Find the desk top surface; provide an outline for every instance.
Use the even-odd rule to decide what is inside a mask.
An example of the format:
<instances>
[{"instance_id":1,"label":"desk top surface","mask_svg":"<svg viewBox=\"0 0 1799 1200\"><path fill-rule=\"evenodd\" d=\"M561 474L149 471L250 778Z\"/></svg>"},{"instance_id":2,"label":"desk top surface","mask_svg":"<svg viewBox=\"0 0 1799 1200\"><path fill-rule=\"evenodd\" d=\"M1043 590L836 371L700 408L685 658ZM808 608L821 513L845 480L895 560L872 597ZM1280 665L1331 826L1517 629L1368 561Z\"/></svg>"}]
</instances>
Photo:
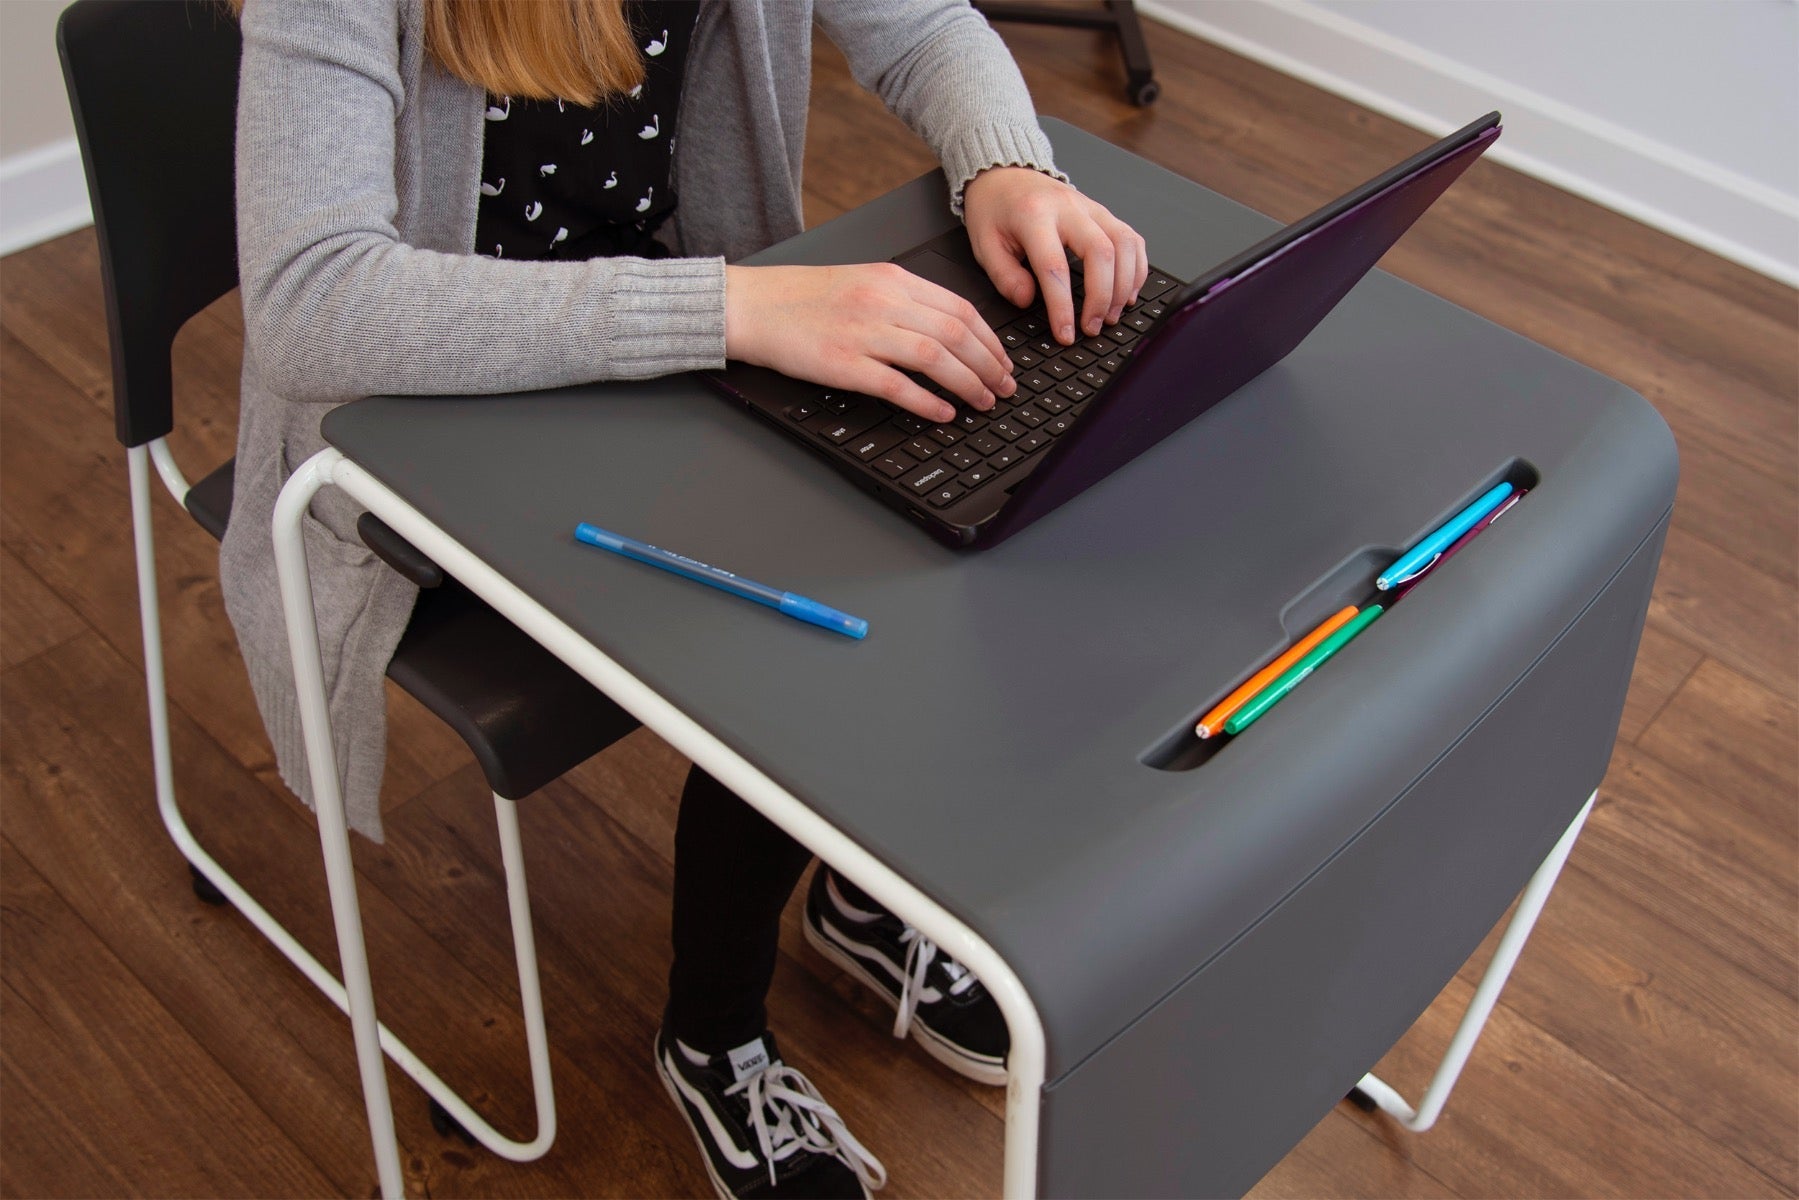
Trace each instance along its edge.
<instances>
[{"instance_id":1,"label":"desk top surface","mask_svg":"<svg viewBox=\"0 0 1799 1200\"><path fill-rule=\"evenodd\" d=\"M521 589L987 938L1020 974L1045 1018L1052 1080L1145 1010L1379 816L1568 627L1666 513L1675 482L1672 442L1656 414L1623 386L1383 273L1373 272L1290 357L1103 483L992 551L948 550L693 377L490 398L372 399L334 410L323 425L330 441ZM1163 769L1189 761L1195 717L1331 610L1369 597L1375 571L1493 482L1520 468L1541 475L1533 495L1253 728L1196 768ZM1146 235L1156 264L1187 279L1265 235L1275 223L1079 130L1046 120L1060 166ZM573 541L584 519L868 618L869 638L855 642ZM883 259L951 226L940 176L927 176L772 253L779 261L817 261L846 240Z\"/></svg>"}]
</instances>

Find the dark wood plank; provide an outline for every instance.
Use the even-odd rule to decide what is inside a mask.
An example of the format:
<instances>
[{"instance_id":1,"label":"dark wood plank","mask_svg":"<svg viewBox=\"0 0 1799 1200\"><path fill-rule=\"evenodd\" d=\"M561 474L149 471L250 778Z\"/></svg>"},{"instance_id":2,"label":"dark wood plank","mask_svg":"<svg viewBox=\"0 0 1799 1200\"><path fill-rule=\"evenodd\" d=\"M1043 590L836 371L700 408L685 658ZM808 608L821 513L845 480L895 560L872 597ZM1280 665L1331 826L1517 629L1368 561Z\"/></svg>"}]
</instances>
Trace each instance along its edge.
<instances>
[{"instance_id":1,"label":"dark wood plank","mask_svg":"<svg viewBox=\"0 0 1799 1200\"><path fill-rule=\"evenodd\" d=\"M8 840L0 844L0 873L5 895L3 915L7 1074L26 1083L41 1125L48 1115L65 1131L62 1142L85 1142L99 1153L97 1162L60 1165L34 1155L6 1170L9 1195L44 1195L84 1189L78 1178L105 1194L125 1180L156 1180L155 1189L182 1195L239 1196L243 1178L254 1173L274 1194L321 1195L337 1186L191 1037L68 905L57 891ZM135 1107L179 1116L162 1124L116 1120Z\"/></svg>"},{"instance_id":2,"label":"dark wood plank","mask_svg":"<svg viewBox=\"0 0 1799 1200\"><path fill-rule=\"evenodd\" d=\"M21 342L0 334L0 368L14 394L33 397L33 405L10 404L0 411L0 469L8 478L7 504L0 514L0 542L35 572L130 662L143 662L125 461L107 416L71 419L84 405L70 384ZM217 544L152 481L152 501L169 691L236 759L250 767L272 792L285 796L224 608L217 578ZM468 760L457 738L415 704L395 707L384 796L389 805L413 794ZM209 670L192 670L198 664L218 664Z\"/></svg>"},{"instance_id":3,"label":"dark wood plank","mask_svg":"<svg viewBox=\"0 0 1799 1200\"><path fill-rule=\"evenodd\" d=\"M1624 741L1635 741L1662 710L1680 686L1704 658L1703 654L1664 629L1659 623L1651 621L1645 625L1627 696L1618 737Z\"/></svg>"},{"instance_id":4,"label":"dark wood plank","mask_svg":"<svg viewBox=\"0 0 1799 1200\"><path fill-rule=\"evenodd\" d=\"M1794 587L1744 564L1728 551L1681 528L1670 529L1650 612L1656 622L1728 667L1765 686L1787 702L1799 701L1799 680L1792 665L1799 660L1799 636Z\"/></svg>"},{"instance_id":5,"label":"dark wood plank","mask_svg":"<svg viewBox=\"0 0 1799 1200\"><path fill-rule=\"evenodd\" d=\"M1736 803L1753 806L1756 813L1790 845L1799 837L1799 810L1792 802L1799 789L1799 705L1710 658L1700 664L1638 740L1642 748L1694 780L1703 781L1708 791L1737 798Z\"/></svg>"},{"instance_id":6,"label":"dark wood plank","mask_svg":"<svg viewBox=\"0 0 1799 1200\"><path fill-rule=\"evenodd\" d=\"M1782 1195L1781 1186L1684 1120L1679 1108L1696 1085L1686 1083L1673 1094L1646 1094L1597 1065L1506 1003L1496 1009L1441 1119L1424 1135L1406 1135L1380 1114L1354 1114L1374 1142L1390 1146L1459 1192L1477 1196L1646 1196L1735 1197ZM1377 1073L1414 1101L1420 1096L1472 992L1470 984L1458 978L1377 1068Z\"/></svg>"},{"instance_id":7,"label":"dark wood plank","mask_svg":"<svg viewBox=\"0 0 1799 1200\"><path fill-rule=\"evenodd\" d=\"M84 631L86 627L82 620L48 588L38 576L9 552L0 551L0 668L9 667L32 657Z\"/></svg>"}]
</instances>

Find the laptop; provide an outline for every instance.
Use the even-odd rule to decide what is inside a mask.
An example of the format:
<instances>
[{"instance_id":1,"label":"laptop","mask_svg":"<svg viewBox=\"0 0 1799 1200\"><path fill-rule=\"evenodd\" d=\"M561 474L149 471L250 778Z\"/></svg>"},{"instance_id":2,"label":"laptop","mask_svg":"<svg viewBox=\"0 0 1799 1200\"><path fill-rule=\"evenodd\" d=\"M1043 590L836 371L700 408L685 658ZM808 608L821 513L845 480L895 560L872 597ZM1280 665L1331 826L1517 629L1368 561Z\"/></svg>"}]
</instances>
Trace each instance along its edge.
<instances>
[{"instance_id":1,"label":"laptop","mask_svg":"<svg viewBox=\"0 0 1799 1200\"><path fill-rule=\"evenodd\" d=\"M1494 111L1189 282L1152 269L1138 300L1116 325L1065 348L1049 337L1043 307L1020 310L994 291L960 227L912 248L891 260L971 300L1012 356L1018 389L985 414L960 405L954 421L936 425L867 396L795 380L766 369L736 362L708 376L717 387L823 458L865 492L904 512L947 546L976 550L997 545L1076 497L1239 389L1292 351L1440 195L1499 136L1501 117Z\"/></svg>"}]
</instances>

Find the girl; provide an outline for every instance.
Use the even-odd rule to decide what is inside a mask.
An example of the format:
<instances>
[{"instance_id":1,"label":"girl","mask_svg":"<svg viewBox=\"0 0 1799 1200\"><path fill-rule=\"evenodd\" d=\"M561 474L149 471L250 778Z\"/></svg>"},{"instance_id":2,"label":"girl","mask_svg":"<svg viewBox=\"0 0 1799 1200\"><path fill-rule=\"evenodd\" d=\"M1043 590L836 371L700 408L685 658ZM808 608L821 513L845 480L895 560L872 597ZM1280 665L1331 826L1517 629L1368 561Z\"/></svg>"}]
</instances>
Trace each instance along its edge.
<instances>
[{"instance_id":1,"label":"girl","mask_svg":"<svg viewBox=\"0 0 1799 1200\"><path fill-rule=\"evenodd\" d=\"M1003 347L967 301L891 265L744 268L729 263L801 230L801 170L813 22L845 51L854 74L934 148L980 260L998 288L1022 307L1039 293L1062 343L1116 320L1147 276L1143 239L1056 174L1024 85L1001 42L962 0L537 0L239 0L244 37L237 146L239 249L246 338L234 508L221 556L225 598L285 780L309 794L269 532L275 497L292 468L322 446L318 426L327 407L369 394L495 393L722 367L727 356L884 399L933 422L951 419L954 408L907 377L916 371L977 410L1015 389ZM656 1062L722 1196L864 1196L885 1174L804 1076L780 1061L764 1013L782 906L809 860L808 852L699 770L691 772L678 820L673 970ZM375 837L385 737L383 676L417 592L361 546L353 503L330 489L316 499L305 531L351 823ZM823 943L892 969L891 999L936 1055L977 1078L1004 1081L1005 1027L977 983L846 882L820 872L807 922ZM1083 263L1084 311L1071 305L1069 251Z\"/></svg>"}]
</instances>

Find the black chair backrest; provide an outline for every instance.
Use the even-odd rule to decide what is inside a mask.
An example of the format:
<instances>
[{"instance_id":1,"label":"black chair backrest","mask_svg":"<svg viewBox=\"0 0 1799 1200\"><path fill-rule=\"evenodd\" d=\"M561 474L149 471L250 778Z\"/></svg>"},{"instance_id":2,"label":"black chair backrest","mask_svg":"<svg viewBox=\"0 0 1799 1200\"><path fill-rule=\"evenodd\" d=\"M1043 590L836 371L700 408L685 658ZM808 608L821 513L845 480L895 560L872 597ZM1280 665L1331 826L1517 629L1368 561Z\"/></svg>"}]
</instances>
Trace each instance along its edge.
<instances>
[{"instance_id":1,"label":"black chair backrest","mask_svg":"<svg viewBox=\"0 0 1799 1200\"><path fill-rule=\"evenodd\" d=\"M77 0L60 17L57 40L94 211L111 341L117 437L129 448L163 436L173 428L171 350L176 334L188 319L237 284L234 188L234 133L241 38L235 22L220 0Z\"/></svg>"}]
</instances>

